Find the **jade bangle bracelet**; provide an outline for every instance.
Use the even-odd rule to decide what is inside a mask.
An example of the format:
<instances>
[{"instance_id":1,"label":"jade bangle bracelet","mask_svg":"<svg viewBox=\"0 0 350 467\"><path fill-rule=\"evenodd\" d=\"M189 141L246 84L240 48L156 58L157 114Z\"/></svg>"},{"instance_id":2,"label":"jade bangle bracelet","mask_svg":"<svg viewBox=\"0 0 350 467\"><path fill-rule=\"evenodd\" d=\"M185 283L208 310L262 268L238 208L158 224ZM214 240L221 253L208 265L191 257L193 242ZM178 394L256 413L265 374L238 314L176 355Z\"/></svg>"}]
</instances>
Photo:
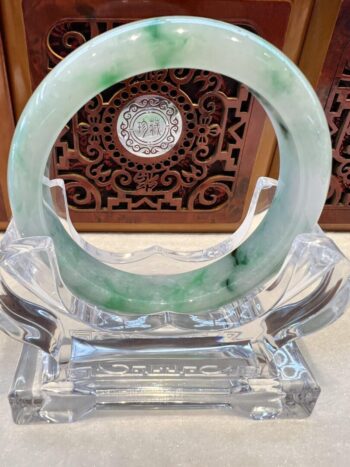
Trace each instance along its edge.
<instances>
[{"instance_id":1,"label":"jade bangle bracelet","mask_svg":"<svg viewBox=\"0 0 350 467\"><path fill-rule=\"evenodd\" d=\"M271 277L282 264L296 235L311 230L319 218L327 194L331 165L331 147L328 129L323 110L309 83L293 63L274 47L256 35L234 26L213 20L191 17L166 17L130 23L103 34L80 47L57 65L36 90L27 105L16 128L10 154L8 178L10 200L16 227L22 237L47 236L52 238L62 281L76 297L101 308L116 312L144 314L165 311L193 313L215 309L243 296ZM278 188L272 204L266 216L255 232L234 252L209 265L193 271L168 275L138 275L119 270L102 263L82 249L69 235L56 217L43 201L43 179L51 149L61 130L78 109L90 99L111 85L139 74L166 68L197 68L219 73L235 79L248 86L264 107L273 124L279 143L281 164Z\"/></svg>"}]
</instances>

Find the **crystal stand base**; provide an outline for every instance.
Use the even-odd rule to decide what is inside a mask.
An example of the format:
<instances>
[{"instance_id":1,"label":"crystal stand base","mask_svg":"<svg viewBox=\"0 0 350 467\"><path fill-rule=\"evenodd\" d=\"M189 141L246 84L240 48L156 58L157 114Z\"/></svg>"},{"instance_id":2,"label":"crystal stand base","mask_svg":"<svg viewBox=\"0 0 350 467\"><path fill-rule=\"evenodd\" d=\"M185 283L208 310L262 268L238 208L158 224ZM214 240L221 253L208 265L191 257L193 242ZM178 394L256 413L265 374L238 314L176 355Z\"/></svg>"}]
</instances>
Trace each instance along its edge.
<instances>
[{"instance_id":1,"label":"crystal stand base","mask_svg":"<svg viewBox=\"0 0 350 467\"><path fill-rule=\"evenodd\" d=\"M47 354L30 345L24 344L13 384L9 396L14 421L20 425L38 422L74 422L98 410L145 409L207 409L211 408L230 409L232 413L256 419L293 418L303 418L311 413L319 395L320 389L295 342L289 343L274 351L267 342L216 345L207 339L195 349L184 339L176 344L176 356L163 341L158 351L152 346L149 354L146 341L141 348L132 348L125 351L115 346L114 356L107 345L104 355L95 356L96 343L77 340L72 345L71 359L66 363L59 364Z\"/></svg>"},{"instance_id":2,"label":"crystal stand base","mask_svg":"<svg viewBox=\"0 0 350 467\"><path fill-rule=\"evenodd\" d=\"M20 238L16 226L12 222L0 245L0 330L23 344L23 349L9 398L15 423L22 424L40 422L73 422L99 410L144 409L181 409L228 408L233 413L256 419L270 419L282 417L304 418L311 413L320 391L296 343L298 339L317 331L332 323L345 312L350 302L350 262L318 227L295 238L282 266L269 280L236 299L219 306L211 306L206 287L203 282L203 308L200 312L172 310L148 312L141 307L129 313L97 307L74 295L61 279L54 246L51 237ZM264 179L258 184L252 207L240 229L227 239L215 246L185 253L156 247L130 252L130 261L122 254L114 254L95 248L81 240L80 246L95 257L139 275L151 270L184 272L189 268L195 270L221 258L226 258L231 268L232 255L255 222L259 220L269 206L275 185L271 180Z\"/></svg>"}]
</instances>

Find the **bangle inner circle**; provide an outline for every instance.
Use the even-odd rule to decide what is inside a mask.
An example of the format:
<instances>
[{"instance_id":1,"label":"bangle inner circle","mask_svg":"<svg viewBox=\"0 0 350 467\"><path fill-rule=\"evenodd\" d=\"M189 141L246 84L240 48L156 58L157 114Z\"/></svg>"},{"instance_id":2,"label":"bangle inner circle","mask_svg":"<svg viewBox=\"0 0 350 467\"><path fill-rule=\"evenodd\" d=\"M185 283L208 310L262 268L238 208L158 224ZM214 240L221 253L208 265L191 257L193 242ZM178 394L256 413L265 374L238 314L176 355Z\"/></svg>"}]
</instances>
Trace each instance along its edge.
<instances>
[{"instance_id":1,"label":"bangle inner circle","mask_svg":"<svg viewBox=\"0 0 350 467\"><path fill-rule=\"evenodd\" d=\"M103 34L80 47L55 67L36 90L26 107L17 126L11 148L8 177L10 201L15 222L21 236L49 236L53 241L62 280L75 297L101 308L116 312L142 314L170 311L182 313L190 313L213 310L241 297L270 278L282 264L295 236L311 229L317 221L326 198L331 166L331 146L327 123L318 100L310 85L294 64L273 46L257 36L242 29L222 22L202 18L186 17L164 17L130 23ZM222 74L242 82L251 89L269 115L278 139L281 162L280 177L276 195L268 213L255 232L236 251L213 263L197 270L178 274L139 275L115 269L99 261L74 242L43 198L42 182L52 146L65 124L84 103L111 85L139 74L166 68L199 68ZM129 145L129 151L141 150L140 157L147 157L144 141L150 142L154 149L161 152L162 136L173 138L166 150L171 150L171 145L176 139L176 119L179 126L184 122L175 117L169 125L160 114L156 125L151 96L146 94L147 113L130 116L124 114L119 137L122 144ZM142 128L153 123L152 132L145 134Z\"/></svg>"}]
</instances>

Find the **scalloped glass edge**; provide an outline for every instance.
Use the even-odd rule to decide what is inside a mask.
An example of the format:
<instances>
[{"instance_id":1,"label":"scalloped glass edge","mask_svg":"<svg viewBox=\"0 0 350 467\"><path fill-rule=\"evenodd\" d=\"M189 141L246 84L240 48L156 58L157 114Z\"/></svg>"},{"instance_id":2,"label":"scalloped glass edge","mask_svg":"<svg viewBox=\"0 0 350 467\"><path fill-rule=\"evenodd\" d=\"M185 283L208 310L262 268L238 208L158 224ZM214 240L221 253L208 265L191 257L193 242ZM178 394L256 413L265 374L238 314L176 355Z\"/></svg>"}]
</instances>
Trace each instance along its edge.
<instances>
[{"instance_id":1,"label":"scalloped glass edge","mask_svg":"<svg viewBox=\"0 0 350 467\"><path fill-rule=\"evenodd\" d=\"M260 177L257 181L245 218L236 231L228 235L224 240L209 247L190 251L185 249L179 250L170 249L157 244L142 249L142 234L139 234L140 240L140 245L135 251L119 252L103 250L87 242L76 230L70 218L66 192L63 179L50 180L45 178L43 182L43 188L49 190L51 196L46 196L46 203L54 217L59 220L74 241L93 257L102 262L123 270L140 274L148 274L153 273L152 264L154 267L154 273L169 274L174 274L197 269L218 260L234 251L246 240L262 221L271 203L277 187L278 181L268 177ZM157 259L151 259L154 255ZM136 266L131 264L138 262ZM200 244L200 235L198 238Z\"/></svg>"},{"instance_id":2,"label":"scalloped glass edge","mask_svg":"<svg viewBox=\"0 0 350 467\"><path fill-rule=\"evenodd\" d=\"M214 309L197 313L179 313L169 310L163 312L126 314L99 308L74 296L64 284L59 273L54 245L49 237L20 238L12 221L1 243L0 272L3 292L0 305L2 309L0 327L7 333L20 340L40 343L53 354L59 353L63 340L68 338L65 328L87 328L112 335L148 336L154 334L165 336L200 336L227 331L238 341L266 338L278 345L313 331L335 320L346 308L349 302L350 284L350 262L317 225L312 232L298 235L292 245L283 265L277 274L261 286L251 291L241 298ZM258 213L263 199L258 195L268 186L272 187L276 184L269 181L261 183L249 210L249 223L245 220L245 234L253 227L254 215ZM29 323L24 324L17 318L25 311ZM39 326L35 322L39 309L41 318L47 316ZM267 210L269 204L265 200L259 216ZM139 263L147 268L146 260L141 253ZM235 248L232 235L226 243ZM202 264L202 258L190 262ZM162 254L148 257L163 258ZM180 264L190 264L181 260ZM69 325L61 324L69 320ZM273 196L268 196L270 203ZM172 253L170 259L175 260ZM45 336L42 340L43 328Z\"/></svg>"}]
</instances>

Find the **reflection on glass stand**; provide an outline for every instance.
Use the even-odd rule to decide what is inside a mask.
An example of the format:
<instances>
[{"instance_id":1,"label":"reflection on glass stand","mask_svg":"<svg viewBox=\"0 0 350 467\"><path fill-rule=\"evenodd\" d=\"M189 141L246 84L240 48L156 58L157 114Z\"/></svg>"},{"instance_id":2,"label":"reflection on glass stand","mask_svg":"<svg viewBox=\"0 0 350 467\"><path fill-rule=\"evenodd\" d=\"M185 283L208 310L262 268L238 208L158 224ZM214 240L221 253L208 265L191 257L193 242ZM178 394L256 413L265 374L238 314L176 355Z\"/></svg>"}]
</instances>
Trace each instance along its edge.
<instances>
[{"instance_id":1,"label":"reflection on glass stand","mask_svg":"<svg viewBox=\"0 0 350 467\"><path fill-rule=\"evenodd\" d=\"M97 308L72 295L61 280L52 240L48 237L20 238L13 222L3 238L0 251L0 328L7 334L23 343L23 349L9 396L14 422L22 424L37 422L73 422L96 410L160 408L227 408L238 414L257 419L269 419L279 417L304 417L310 414L316 402L320 389L297 346L296 339L315 331L334 321L344 312L349 302L350 284L350 263L317 226L310 232L297 236L281 269L266 283L237 300L215 309L195 314L169 311L151 314L122 314ZM262 220L270 205L275 191L276 181L262 177L258 182L245 220L236 232L217 245L192 251L174 251L157 245L129 252L110 253L87 243L78 235L70 221L63 183L58 180L44 182L46 191L55 202L55 213L73 238L94 257L114 267L138 274L159 273L179 273L200 268L231 253L245 240Z\"/></svg>"}]
</instances>

